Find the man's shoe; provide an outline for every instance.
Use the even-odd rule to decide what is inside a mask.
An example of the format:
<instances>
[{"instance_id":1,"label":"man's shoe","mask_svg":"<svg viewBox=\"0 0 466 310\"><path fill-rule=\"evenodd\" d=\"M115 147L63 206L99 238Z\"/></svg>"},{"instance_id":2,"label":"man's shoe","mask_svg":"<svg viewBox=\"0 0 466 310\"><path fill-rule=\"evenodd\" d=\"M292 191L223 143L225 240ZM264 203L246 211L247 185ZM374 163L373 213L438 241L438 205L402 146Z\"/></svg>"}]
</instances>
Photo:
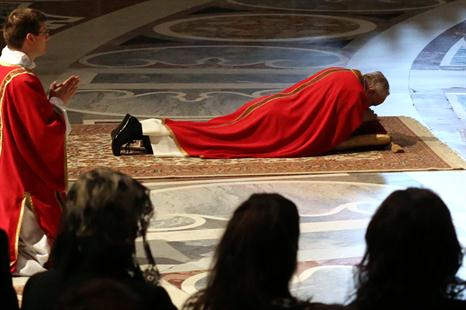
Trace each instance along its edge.
<instances>
[{"instance_id":1,"label":"man's shoe","mask_svg":"<svg viewBox=\"0 0 466 310\"><path fill-rule=\"evenodd\" d=\"M135 140L139 140L143 138L142 131L142 127L140 122L134 117L128 114L127 114L121 123L113 130L111 134L112 138L112 151L115 156L121 156L121 147L126 144L130 143Z\"/></svg>"},{"instance_id":2,"label":"man's shoe","mask_svg":"<svg viewBox=\"0 0 466 310\"><path fill-rule=\"evenodd\" d=\"M129 118L132 117L130 114L126 114L125 116L118 126L111 131L111 138L113 139L116 133L120 131L124 125L128 122Z\"/></svg>"},{"instance_id":3,"label":"man's shoe","mask_svg":"<svg viewBox=\"0 0 466 310\"><path fill-rule=\"evenodd\" d=\"M145 153L148 154L153 154L153 151L149 136L145 136L145 134L142 138L142 144L145 150Z\"/></svg>"}]
</instances>

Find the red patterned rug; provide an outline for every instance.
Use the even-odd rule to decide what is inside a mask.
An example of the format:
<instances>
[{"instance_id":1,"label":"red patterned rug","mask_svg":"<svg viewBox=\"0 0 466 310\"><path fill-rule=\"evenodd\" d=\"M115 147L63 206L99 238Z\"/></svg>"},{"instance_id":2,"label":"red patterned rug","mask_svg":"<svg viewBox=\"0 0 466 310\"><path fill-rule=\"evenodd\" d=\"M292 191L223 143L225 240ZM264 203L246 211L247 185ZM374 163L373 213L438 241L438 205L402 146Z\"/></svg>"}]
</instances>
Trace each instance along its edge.
<instances>
[{"instance_id":1,"label":"red patterned rug","mask_svg":"<svg viewBox=\"0 0 466 310\"><path fill-rule=\"evenodd\" d=\"M382 117L380 121L392 138L393 142L403 147L404 153L393 153L389 148L380 150L362 150L311 157L300 158L242 159L211 159L189 158L157 158L152 155L123 155L119 157L113 156L111 150L110 132L116 124L75 125L67 143L68 155L68 173L69 179L76 179L79 174L98 166L106 166L128 174L139 179L199 177L249 176L268 175L287 175L325 173L360 172L373 172L466 169L466 163L450 149L433 136L427 129L413 119L405 117Z\"/></svg>"}]
</instances>

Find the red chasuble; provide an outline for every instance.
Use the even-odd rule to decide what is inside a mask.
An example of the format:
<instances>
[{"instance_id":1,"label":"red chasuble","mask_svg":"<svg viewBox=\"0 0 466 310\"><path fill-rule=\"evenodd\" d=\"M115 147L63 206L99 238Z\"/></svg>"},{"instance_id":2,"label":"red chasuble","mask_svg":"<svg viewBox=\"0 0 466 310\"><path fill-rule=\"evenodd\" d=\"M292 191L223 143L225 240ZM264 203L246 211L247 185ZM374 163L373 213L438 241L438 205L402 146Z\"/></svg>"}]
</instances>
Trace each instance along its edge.
<instances>
[{"instance_id":1,"label":"red chasuble","mask_svg":"<svg viewBox=\"0 0 466 310\"><path fill-rule=\"evenodd\" d=\"M29 207L35 214L40 226L51 241L55 239L61 213L61 209L56 198L57 193L63 194L65 187L65 123L63 118L54 111L53 105L49 103L43 88L38 78L32 73L19 66L0 66L0 103L1 107L0 166L0 228L4 229L8 234L10 246L10 262L11 272L15 271L18 254L18 242L24 208Z\"/></svg>"},{"instance_id":2,"label":"red chasuble","mask_svg":"<svg viewBox=\"0 0 466 310\"><path fill-rule=\"evenodd\" d=\"M247 103L236 111L228 115L214 118L206 122L180 121L165 119L164 124L169 128L176 143L187 155L208 158L271 157L293 157L318 155L327 152L351 136L352 132L362 124L364 111L370 106L364 90L360 71L341 68L328 68L276 94L255 99Z\"/></svg>"}]
</instances>

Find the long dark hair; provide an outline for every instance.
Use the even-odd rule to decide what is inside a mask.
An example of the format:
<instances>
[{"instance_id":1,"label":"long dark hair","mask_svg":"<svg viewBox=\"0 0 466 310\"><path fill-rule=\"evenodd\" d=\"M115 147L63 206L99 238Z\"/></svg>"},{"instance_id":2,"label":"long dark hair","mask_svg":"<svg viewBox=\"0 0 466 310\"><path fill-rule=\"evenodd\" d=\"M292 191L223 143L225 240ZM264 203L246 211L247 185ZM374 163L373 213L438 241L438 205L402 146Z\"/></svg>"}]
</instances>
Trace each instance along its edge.
<instances>
[{"instance_id":1,"label":"long dark hair","mask_svg":"<svg viewBox=\"0 0 466 310\"><path fill-rule=\"evenodd\" d=\"M268 308L274 300L291 298L289 287L289 282L296 268L299 233L299 214L294 203L278 194L267 194L254 194L237 208L229 222L217 248L214 258L213 267L209 275L207 287L199 292L189 299L183 308L196 310L239 309L261 309Z\"/></svg>"},{"instance_id":2,"label":"long dark hair","mask_svg":"<svg viewBox=\"0 0 466 310\"><path fill-rule=\"evenodd\" d=\"M104 276L113 276L130 275L136 277L141 277L141 271L134 258L135 250L135 238L144 235L147 229L149 221L153 213L153 209L147 189L137 181L124 174L105 168L98 168L80 176L70 189L64 207L60 230L51 253L51 260L56 269L62 269L64 275L71 276L78 273L94 273Z\"/></svg>"},{"instance_id":3,"label":"long dark hair","mask_svg":"<svg viewBox=\"0 0 466 310\"><path fill-rule=\"evenodd\" d=\"M397 309L413 307L421 309L425 306L433 306L446 299L454 299L464 288L464 282L457 278L456 274L462 263L463 254L454 228L449 210L440 197L430 190L415 188L395 191L384 200L373 216L366 231L366 252L359 266L359 282L355 300L359 309Z\"/></svg>"}]
</instances>

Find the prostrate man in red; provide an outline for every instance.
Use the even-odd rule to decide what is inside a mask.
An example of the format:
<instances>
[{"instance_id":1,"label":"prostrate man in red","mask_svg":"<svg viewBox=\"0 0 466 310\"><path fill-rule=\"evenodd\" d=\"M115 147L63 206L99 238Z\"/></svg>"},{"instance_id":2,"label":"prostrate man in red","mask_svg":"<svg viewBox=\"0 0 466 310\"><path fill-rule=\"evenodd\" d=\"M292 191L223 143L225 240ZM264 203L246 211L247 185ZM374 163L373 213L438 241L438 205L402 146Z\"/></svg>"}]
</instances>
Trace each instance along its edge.
<instances>
[{"instance_id":1,"label":"prostrate man in red","mask_svg":"<svg viewBox=\"0 0 466 310\"><path fill-rule=\"evenodd\" d=\"M112 133L112 149L115 156L120 155L121 147L134 140L142 139L148 153L152 147L155 156L195 156L205 158L276 157L293 157L318 155L330 151L349 138L367 117L373 118L373 114L369 107L381 104L389 94L389 84L381 72L375 72L362 75L359 71L342 68L329 68L319 72L279 93L254 99L229 115L214 118L205 122L179 121L168 119L151 119L140 121L128 114Z\"/></svg>"},{"instance_id":2,"label":"prostrate man in red","mask_svg":"<svg viewBox=\"0 0 466 310\"><path fill-rule=\"evenodd\" d=\"M45 21L45 16L37 10L24 8L14 10L5 20L3 35L7 46L2 51L0 62L1 147L0 154L0 227L8 233L10 247L10 263L11 271L20 275L28 275L44 270L42 265L47 261L51 243L55 238L61 213L57 197L65 192L65 183L66 157L65 150L65 133L68 131L66 113L60 105L65 104L75 93L79 80L78 76L73 76L62 83L51 83L49 100L39 80L31 70L35 67L34 60L45 53L49 34Z\"/></svg>"}]
</instances>

